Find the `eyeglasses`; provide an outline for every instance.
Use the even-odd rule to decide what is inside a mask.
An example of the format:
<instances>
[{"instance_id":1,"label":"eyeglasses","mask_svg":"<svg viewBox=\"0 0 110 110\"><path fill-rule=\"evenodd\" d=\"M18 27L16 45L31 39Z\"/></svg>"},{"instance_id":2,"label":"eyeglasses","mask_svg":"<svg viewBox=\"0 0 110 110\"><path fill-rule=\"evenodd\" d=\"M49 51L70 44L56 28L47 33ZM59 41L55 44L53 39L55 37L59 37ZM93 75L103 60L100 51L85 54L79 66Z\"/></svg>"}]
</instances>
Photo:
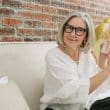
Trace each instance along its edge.
<instances>
[{"instance_id":1,"label":"eyeglasses","mask_svg":"<svg viewBox=\"0 0 110 110\"><path fill-rule=\"evenodd\" d=\"M81 27L75 27L71 25L67 24L65 25L64 26L64 31L67 33L72 33L73 30L75 30L75 34L78 36L82 36L86 31L87 33L87 29L85 29Z\"/></svg>"}]
</instances>

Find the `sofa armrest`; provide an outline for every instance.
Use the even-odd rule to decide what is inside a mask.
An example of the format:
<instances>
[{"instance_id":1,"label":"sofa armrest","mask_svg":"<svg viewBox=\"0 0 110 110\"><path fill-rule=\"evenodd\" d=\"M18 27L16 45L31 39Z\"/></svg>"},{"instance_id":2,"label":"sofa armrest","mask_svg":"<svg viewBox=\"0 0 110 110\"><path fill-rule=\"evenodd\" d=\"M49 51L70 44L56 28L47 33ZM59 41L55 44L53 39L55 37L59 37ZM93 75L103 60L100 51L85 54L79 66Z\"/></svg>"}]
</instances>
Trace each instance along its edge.
<instances>
[{"instance_id":1,"label":"sofa armrest","mask_svg":"<svg viewBox=\"0 0 110 110\"><path fill-rule=\"evenodd\" d=\"M29 106L28 105L21 92L18 86L12 81L10 81L6 84L0 84L0 110L30 110Z\"/></svg>"}]
</instances>

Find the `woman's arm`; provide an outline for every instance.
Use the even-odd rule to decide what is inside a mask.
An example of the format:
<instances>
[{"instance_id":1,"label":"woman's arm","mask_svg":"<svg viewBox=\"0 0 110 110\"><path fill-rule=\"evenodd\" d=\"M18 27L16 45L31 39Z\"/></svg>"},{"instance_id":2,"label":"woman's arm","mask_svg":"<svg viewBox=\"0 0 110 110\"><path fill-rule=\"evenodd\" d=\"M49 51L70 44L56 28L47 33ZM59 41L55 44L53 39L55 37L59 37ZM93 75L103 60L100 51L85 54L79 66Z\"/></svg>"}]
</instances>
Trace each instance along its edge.
<instances>
[{"instance_id":1,"label":"woman's arm","mask_svg":"<svg viewBox=\"0 0 110 110\"><path fill-rule=\"evenodd\" d=\"M94 76L90 78L90 86L89 93L93 92L96 88L102 84L109 76L110 78L110 62L105 69L104 68L102 72L100 72Z\"/></svg>"},{"instance_id":2,"label":"woman's arm","mask_svg":"<svg viewBox=\"0 0 110 110\"><path fill-rule=\"evenodd\" d=\"M105 42L101 45L100 49L101 47L100 51L99 62L99 67L103 69L107 66L108 62L108 58L109 50L109 46L110 42L106 41L103 41Z\"/></svg>"},{"instance_id":3,"label":"woman's arm","mask_svg":"<svg viewBox=\"0 0 110 110\"><path fill-rule=\"evenodd\" d=\"M99 67L103 70L94 76L90 78L90 86L89 93L93 92L96 88L102 84L110 75L110 56L109 43L110 42L106 41L101 45L100 54L98 65L99 65Z\"/></svg>"},{"instance_id":4,"label":"woman's arm","mask_svg":"<svg viewBox=\"0 0 110 110\"><path fill-rule=\"evenodd\" d=\"M59 103L60 104L67 104L80 103L84 103L88 100L87 99L89 92L90 82L89 78L87 78L83 77L79 78L77 69L75 65L68 60L68 57L63 56L63 54L60 55L58 52L57 55L54 51L53 53L50 54L50 52L46 57L46 71L45 84L44 88L45 92L44 92L45 94L41 99L42 102L53 104Z\"/></svg>"},{"instance_id":5,"label":"woman's arm","mask_svg":"<svg viewBox=\"0 0 110 110\"><path fill-rule=\"evenodd\" d=\"M110 49L109 47L108 58L108 64L110 64Z\"/></svg>"},{"instance_id":6,"label":"woman's arm","mask_svg":"<svg viewBox=\"0 0 110 110\"><path fill-rule=\"evenodd\" d=\"M102 70L103 69L107 66L108 60L108 56L105 54L101 52L99 58L99 66Z\"/></svg>"}]
</instances>

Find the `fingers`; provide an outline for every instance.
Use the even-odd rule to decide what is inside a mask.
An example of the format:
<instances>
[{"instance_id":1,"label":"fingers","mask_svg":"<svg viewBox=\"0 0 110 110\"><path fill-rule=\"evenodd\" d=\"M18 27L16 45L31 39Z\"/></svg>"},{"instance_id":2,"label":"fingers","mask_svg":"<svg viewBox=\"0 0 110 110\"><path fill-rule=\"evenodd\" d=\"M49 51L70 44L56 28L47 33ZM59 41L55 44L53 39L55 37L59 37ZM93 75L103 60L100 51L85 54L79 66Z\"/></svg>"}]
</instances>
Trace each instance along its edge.
<instances>
[{"instance_id":1,"label":"fingers","mask_svg":"<svg viewBox=\"0 0 110 110\"><path fill-rule=\"evenodd\" d=\"M108 57L109 62L110 60L110 49L109 47L108 56L107 54Z\"/></svg>"},{"instance_id":2,"label":"fingers","mask_svg":"<svg viewBox=\"0 0 110 110\"><path fill-rule=\"evenodd\" d=\"M101 45L101 53L108 55L110 48L110 42L106 41Z\"/></svg>"}]
</instances>

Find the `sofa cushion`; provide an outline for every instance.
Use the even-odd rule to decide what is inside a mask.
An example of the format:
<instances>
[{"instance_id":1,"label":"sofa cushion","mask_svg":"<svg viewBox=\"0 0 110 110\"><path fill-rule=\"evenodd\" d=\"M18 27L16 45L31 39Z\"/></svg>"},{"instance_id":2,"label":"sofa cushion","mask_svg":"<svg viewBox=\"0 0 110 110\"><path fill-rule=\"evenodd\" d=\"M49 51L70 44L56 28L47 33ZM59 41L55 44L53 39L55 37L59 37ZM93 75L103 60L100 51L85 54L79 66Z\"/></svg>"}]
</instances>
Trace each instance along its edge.
<instances>
[{"instance_id":1,"label":"sofa cushion","mask_svg":"<svg viewBox=\"0 0 110 110\"><path fill-rule=\"evenodd\" d=\"M10 81L6 84L0 84L0 110L30 110L29 106L28 105L22 94L22 93L19 88L13 81Z\"/></svg>"},{"instance_id":2,"label":"sofa cushion","mask_svg":"<svg viewBox=\"0 0 110 110\"><path fill-rule=\"evenodd\" d=\"M41 95L42 97L43 89L43 82L45 74L45 56L48 50L58 45L54 42L28 42L22 43L24 42L18 43L2 43L1 41L0 46L0 76L5 76L3 75L10 77L8 78L16 82L19 86L29 106L31 110L39 110L40 100Z\"/></svg>"}]
</instances>

